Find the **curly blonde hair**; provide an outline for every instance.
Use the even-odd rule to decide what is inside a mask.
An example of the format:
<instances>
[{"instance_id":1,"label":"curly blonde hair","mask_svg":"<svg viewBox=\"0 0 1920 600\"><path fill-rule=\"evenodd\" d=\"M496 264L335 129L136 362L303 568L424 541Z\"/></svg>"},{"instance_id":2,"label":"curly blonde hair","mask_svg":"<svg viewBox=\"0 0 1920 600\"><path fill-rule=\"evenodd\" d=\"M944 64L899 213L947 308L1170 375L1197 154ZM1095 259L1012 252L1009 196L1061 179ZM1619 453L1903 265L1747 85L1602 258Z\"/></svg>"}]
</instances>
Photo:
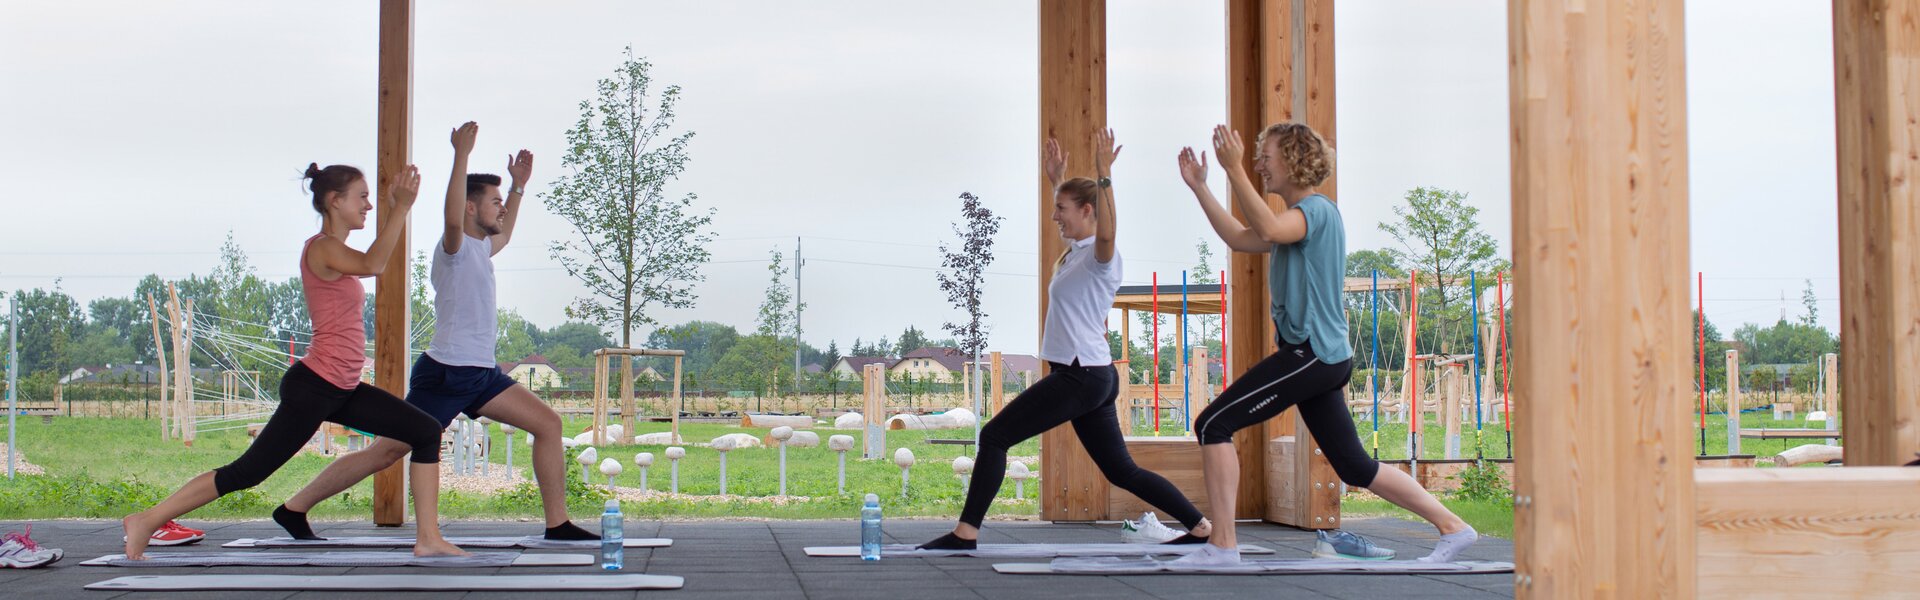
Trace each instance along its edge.
<instances>
[{"instance_id":1,"label":"curly blonde hair","mask_svg":"<svg viewBox=\"0 0 1920 600\"><path fill-rule=\"evenodd\" d=\"M1317 132L1303 123L1283 122L1269 126L1258 136L1257 143L1263 150L1268 139L1277 140L1277 151L1290 170L1285 175L1292 183L1305 187L1318 186L1331 176L1333 169L1333 150Z\"/></svg>"}]
</instances>

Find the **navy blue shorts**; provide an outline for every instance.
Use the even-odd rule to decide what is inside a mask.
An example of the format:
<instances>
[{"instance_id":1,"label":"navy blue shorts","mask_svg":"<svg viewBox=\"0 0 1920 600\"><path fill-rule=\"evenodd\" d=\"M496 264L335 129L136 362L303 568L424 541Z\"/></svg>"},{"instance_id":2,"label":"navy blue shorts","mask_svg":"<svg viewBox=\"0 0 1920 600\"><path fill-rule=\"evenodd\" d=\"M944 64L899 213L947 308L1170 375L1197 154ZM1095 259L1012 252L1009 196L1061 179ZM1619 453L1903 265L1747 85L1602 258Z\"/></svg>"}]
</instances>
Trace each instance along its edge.
<instances>
[{"instance_id":1,"label":"navy blue shorts","mask_svg":"<svg viewBox=\"0 0 1920 600\"><path fill-rule=\"evenodd\" d=\"M406 402L434 417L443 429L449 425L457 415L463 412L473 418L479 418L478 410L488 402L517 383L496 366L482 367L444 365L423 352L413 365Z\"/></svg>"}]
</instances>

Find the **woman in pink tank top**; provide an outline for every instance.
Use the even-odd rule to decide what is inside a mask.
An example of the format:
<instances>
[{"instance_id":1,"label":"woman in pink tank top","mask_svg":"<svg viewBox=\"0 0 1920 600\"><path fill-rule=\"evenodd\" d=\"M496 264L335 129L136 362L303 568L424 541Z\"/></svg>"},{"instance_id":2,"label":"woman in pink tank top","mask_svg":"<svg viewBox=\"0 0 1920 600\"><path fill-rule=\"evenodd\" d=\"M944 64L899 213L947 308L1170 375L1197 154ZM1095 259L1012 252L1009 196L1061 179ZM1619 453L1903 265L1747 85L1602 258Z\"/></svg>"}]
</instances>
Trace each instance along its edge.
<instances>
[{"instance_id":1,"label":"woman in pink tank top","mask_svg":"<svg viewBox=\"0 0 1920 600\"><path fill-rule=\"evenodd\" d=\"M409 165L389 187L382 210L388 213L370 248L363 253L344 244L350 232L364 228L372 207L368 183L358 169L340 164L319 168L316 163L307 169L314 210L322 216L322 231L307 240L301 254L300 274L313 332L307 355L290 367L280 382L280 403L252 445L233 462L196 477L158 505L122 519L126 534L125 555L139 560L159 529L174 519L231 492L257 485L292 458L325 422L334 422L381 437L405 441L412 461L410 472L417 524L416 556L465 555L440 534L437 514L440 426L432 417L380 388L361 382L366 343L362 317L366 295L359 278L380 274L399 242L420 183L417 170ZM295 538L318 539L306 525L305 514L289 512L283 504L273 515ZM399 457L367 457L362 450L338 460L395 460Z\"/></svg>"}]
</instances>

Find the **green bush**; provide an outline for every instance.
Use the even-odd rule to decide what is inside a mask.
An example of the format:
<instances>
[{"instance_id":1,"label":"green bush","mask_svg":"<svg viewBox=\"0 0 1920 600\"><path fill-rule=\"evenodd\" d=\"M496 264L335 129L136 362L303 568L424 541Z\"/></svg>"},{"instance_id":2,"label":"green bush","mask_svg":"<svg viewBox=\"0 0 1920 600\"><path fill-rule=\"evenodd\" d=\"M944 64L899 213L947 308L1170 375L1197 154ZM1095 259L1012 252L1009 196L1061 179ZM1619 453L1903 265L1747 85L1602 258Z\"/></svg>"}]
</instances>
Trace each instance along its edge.
<instances>
[{"instance_id":1,"label":"green bush","mask_svg":"<svg viewBox=\"0 0 1920 600\"><path fill-rule=\"evenodd\" d=\"M1457 497L1476 500L1502 500L1511 498L1512 491L1504 476L1504 472L1498 463L1487 461L1469 467L1453 477L1460 482L1460 488L1454 493Z\"/></svg>"}]
</instances>

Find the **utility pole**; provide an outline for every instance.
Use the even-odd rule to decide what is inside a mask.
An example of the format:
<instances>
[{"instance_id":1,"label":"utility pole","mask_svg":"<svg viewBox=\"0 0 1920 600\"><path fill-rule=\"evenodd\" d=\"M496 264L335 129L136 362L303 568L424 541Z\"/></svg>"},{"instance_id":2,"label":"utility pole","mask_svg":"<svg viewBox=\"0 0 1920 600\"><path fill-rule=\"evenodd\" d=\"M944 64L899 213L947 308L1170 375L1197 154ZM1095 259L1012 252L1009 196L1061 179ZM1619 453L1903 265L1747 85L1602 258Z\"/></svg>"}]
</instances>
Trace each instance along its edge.
<instances>
[{"instance_id":1,"label":"utility pole","mask_svg":"<svg viewBox=\"0 0 1920 600\"><path fill-rule=\"evenodd\" d=\"M793 382L796 398L800 395L801 391L802 372L801 367L801 325L800 321L802 311L801 292L802 272L805 262L801 252L801 238L796 235L796 244L794 266L795 289L794 298L794 310L795 314L794 329L795 346L794 357L794 378Z\"/></svg>"},{"instance_id":2,"label":"utility pole","mask_svg":"<svg viewBox=\"0 0 1920 600\"><path fill-rule=\"evenodd\" d=\"M8 392L8 449L6 474L9 480L14 479L17 450L16 441L17 393L17 374L18 368L17 343L19 320L17 309L19 294L9 301L9 311Z\"/></svg>"}]
</instances>

